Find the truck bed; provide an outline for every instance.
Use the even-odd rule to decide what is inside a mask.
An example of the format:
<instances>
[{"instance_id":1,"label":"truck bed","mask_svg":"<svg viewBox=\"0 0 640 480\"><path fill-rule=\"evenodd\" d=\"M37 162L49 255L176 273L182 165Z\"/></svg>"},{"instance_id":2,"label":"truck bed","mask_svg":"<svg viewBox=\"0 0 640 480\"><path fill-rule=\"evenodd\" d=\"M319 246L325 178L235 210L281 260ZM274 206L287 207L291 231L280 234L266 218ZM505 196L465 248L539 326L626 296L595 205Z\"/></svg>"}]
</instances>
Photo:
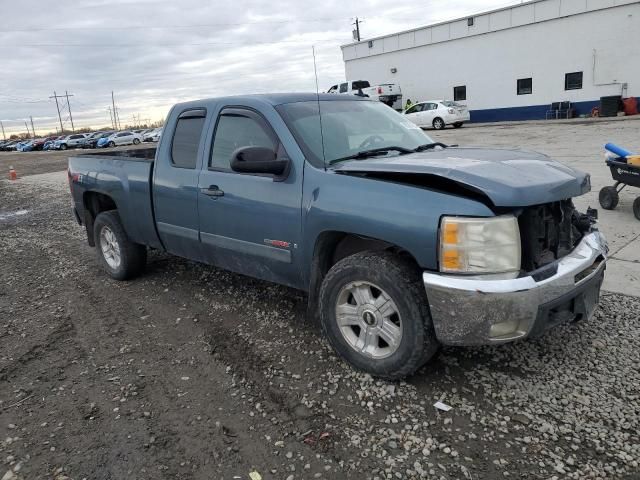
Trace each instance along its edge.
<instances>
[{"instance_id":1,"label":"truck bed","mask_svg":"<svg viewBox=\"0 0 640 480\"><path fill-rule=\"evenodd\" d=\"M71 183L71 191L77 206L84 206L87 202L85 192L104 194L114 201L123 224L130 238L137 243L144 244L157 248L162 247L155 228L152 200L151 184L156 148L142 148L140 149L119 150L77 155L69 158L69 170L70 178L75 180ZM78 207L80 220L84 218L83 207Z\"/></svg>"},{"instance_id":2,"label":"truck bed","mask_svg":"<svg viewBox=\"0 0 640 480\"><path fill-rule=\"evenodd\" d=\"M103 157L111 159L115 157L124 157L128 161L136 161L155 162L156 147L152 147L150 148L138 149L120 150L91 153L83 153L78 156L84 157L97 158Z\"/></svg>"}]
</instances>

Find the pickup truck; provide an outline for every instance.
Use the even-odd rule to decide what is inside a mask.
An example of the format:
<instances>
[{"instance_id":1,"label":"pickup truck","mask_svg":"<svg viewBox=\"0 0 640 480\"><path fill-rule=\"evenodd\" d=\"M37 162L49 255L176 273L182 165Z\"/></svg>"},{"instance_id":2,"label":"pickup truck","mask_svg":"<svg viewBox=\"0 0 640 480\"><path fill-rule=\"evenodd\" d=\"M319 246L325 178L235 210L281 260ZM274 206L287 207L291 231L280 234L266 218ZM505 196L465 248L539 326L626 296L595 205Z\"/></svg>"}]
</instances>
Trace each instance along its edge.
<instances>
[{"instance_id":1,"label":"pickup truck","mask_svg":"<svg viewBox=\"0 0 640 480\"><path fill-rule=\"evenodd\" d=\"M590 190L590 176L563 165L542 154L522 150L454 147L435 142L405 117L377 101L351 96L323 94L275 94L208 99L175 105L169 113L158 147L70 157L68 174L76 221L85 227L89 244L95 247L100 261L109 276L122 281L143 273L148 247L308 292L308 317L319 319L324 333L338 354L354 366L381 378L398 379L411 374L435 355L441 345L487 345L534 337L556 324L589 318L597 304L608 250L605 240L595 226L596 211L577 212L571 199Z\"/></svg>"},{"instance_id":2,"label":"pickup truck","mask_svg":"<svg viewBox=\"0 0 640 480\"><path fill-rule=\"evenodd\" d=\"M395 84L383 84L371 86L369 82L365 80L358 80L354 81L348 81L338 85L334 85L329 89L327 93L350 95L357 95L377 100L391 107L395 110L399 111L403 111L402 94L400 86Z\"/></svg>"}]
</instances>

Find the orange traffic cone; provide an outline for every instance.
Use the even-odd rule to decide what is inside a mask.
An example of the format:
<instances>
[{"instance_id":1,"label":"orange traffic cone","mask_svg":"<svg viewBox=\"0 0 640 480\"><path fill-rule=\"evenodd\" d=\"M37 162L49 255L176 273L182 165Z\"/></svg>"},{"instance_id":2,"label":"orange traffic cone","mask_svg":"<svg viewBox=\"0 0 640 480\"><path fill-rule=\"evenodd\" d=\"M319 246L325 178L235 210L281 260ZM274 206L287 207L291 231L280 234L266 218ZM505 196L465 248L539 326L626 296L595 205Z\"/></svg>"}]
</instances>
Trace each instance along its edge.
<instances>
[{"instance_id":1,"label":"orange traffic cone","mask_svg":"<svg viewBox=\"0 0 640 480\"><path fill-rule=\"evenodd\" d=\"M17 178L17 174L13 166L10 166L9 171L9 179L12 180L16 180Z\"/></svg>"}]
</instances>

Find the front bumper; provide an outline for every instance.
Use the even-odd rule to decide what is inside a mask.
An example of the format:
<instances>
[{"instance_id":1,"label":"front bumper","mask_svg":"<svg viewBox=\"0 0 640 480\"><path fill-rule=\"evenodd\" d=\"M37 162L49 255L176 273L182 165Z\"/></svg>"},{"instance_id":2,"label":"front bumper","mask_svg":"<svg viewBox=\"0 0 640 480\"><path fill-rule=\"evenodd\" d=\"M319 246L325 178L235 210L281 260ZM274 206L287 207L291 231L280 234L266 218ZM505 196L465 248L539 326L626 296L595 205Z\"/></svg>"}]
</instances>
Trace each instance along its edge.
<instances>
[{"instance_id":1,"label":"front bumper","mask_svg":"<svg viewBox=\"0 0 640 480\"><path fill-rule=\"evenodd\" d=\"M595 231L586 235L570 254L539 270L514 279L496 279L490 275L469 277L425 272L423 278L436 335L439 341L446 345L480 345L506 342L539 335L549 328L565 321L572 321L590 317L598 302L600 288L606 266L607 242L600 232Z\"/></svg>"}]
</instances>

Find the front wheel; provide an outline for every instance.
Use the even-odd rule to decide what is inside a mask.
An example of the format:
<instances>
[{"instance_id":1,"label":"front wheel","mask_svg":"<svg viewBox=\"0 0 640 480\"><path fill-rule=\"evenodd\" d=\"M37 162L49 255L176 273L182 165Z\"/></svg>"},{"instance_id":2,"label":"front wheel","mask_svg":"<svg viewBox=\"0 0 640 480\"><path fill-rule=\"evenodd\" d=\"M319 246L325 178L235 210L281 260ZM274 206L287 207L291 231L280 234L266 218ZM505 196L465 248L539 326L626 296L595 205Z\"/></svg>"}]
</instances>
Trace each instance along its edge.
<instances>
[{"instance_id":1,"label":"front wheel","mask_svg":"<svg viewBox=\"0 0 640 480\"><path fill-rule=\"evenodd\" d=\"M68 148L66 144L61 144L60 147L61 150L66 150Z\"/></svg>"},{"instance_id":2,"label":"front wheel","mask_svg":"<svg viewBox=\"0 0 640 480\"><path fill-rule=\"evenodd\" d=\"M125 280L135 277L141 273L146 263L147 252L145 246L133 242L128 238L117 212L113 210L100 213L96 218L94 224L94 235L98 256L104 268L111 277L117 280Z\"/></svg>"},{"instance_id":3,"label":"front wheel","mask_svg":"<svg viewBox=\"0 0 640 480\"><path fill-rule=\"evenodd\" d=\"M440 130L445 128L445 124L444 120L439 117L438 117L433 120L432 124L435 129Z\"/></svg>"},{"instance_id":4,"label":"front wheel","mask_svg":"<svg viewBox=\"0 0 640 480\"><path fill-rule=\"evenodd\" d=\"M616 187L612 186L608 186L602 188L599 193L599 202L602 208L606 210L611 210L615 209L618 204L619 200L619 196Z\"/></svg>"},{"instance_id":5,"label":"front wheel","mask_svg":"<svg viewBox=\"0 0 640 480\"><path fill-rule=\"evenodd\" d=\"M463 126L463 122L457 122L453 124L454 129L455 128L459 128Z\"/></svg>"},{"instance_id":6,"label":"front wheel","mask_svg":"<svg viewBox=\"0 0 640 480\"><path fill-rule=\"evenodd\" d=\"M133 139L133 144L136 145L140 144L140 140L136 138Z\"/></svg>"},{"instance_id":7,"label":"front wheel","mask_svg":"<svg viewBox=\"0 0 640 480\"><path fill-rule=\"evenodd\" d=\"M110 141L108 144L108 147L115 147L115 143L114 141Z\"/></svg>"},{"instance_id":8,"label":"front wheel","mask_svg":"<svg viewBox=\"0 0 640 480\"><path fill-rule=\"evenodd\" d=\"M402 258L386 252L361 252L343 259L332 267L323 281L320 292L321 321L323 330L336 352L353 366L375 376L391 380L401 379L413 373L435 354L439 348L428 309L427 299L418 269Z\"/></svg>"}]
</instances>

